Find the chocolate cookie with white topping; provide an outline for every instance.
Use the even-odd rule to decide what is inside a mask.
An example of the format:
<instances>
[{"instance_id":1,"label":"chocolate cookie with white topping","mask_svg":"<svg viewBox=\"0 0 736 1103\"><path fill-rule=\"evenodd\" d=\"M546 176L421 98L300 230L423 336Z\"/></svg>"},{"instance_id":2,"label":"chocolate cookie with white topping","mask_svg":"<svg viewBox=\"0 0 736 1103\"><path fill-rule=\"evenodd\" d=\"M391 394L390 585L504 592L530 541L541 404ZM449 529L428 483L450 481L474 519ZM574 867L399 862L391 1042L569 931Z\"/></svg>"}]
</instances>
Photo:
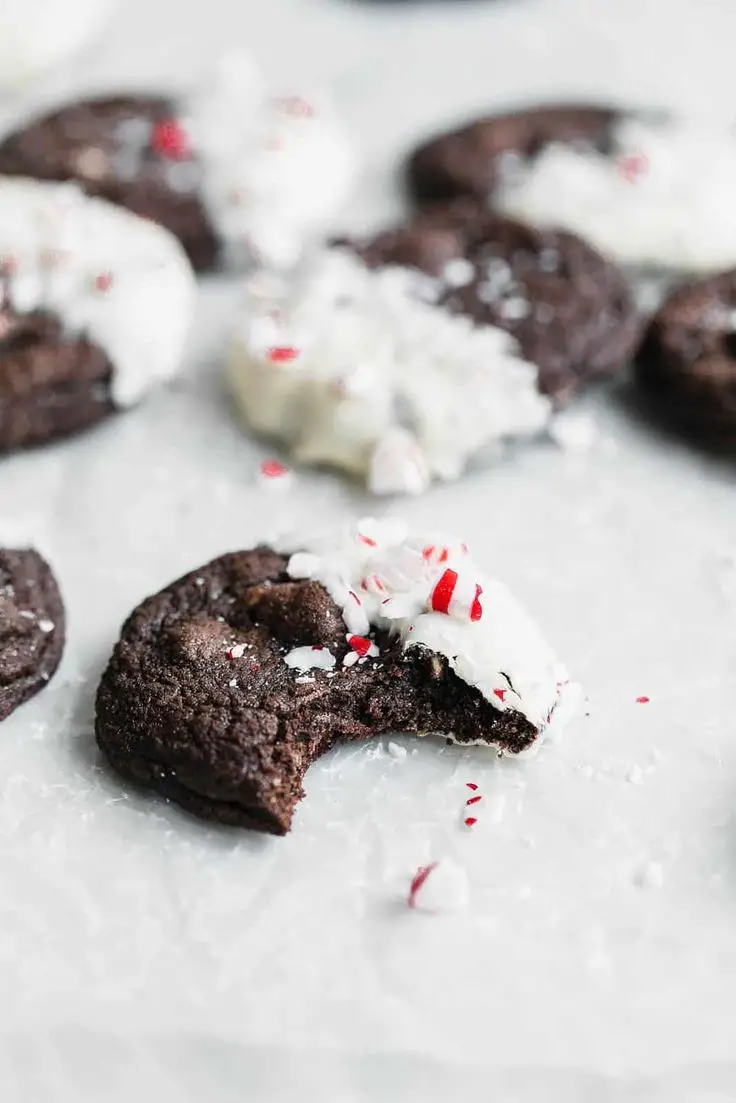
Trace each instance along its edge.
<instances>
[{"instance_id":1,"label":"chocolate cookie with white topping","mask_svg":"<svg viewBox=\"0 0 736 1103\"><path fill-rule=\"evenodd\" d=\"M245 311L233 343L229 366L233 391L248 424L290 445L298 461L341 468L363 478L373 493L417 493L435 480L455 479L473 462L513 440L528 439L547 429L557 410L596 378L615 374L633 353L641 328L626 282L618 269L575 235L534 229L490 214L471 202L460 202L422 215L367 242L340 242L312 257L299 273L288 278L260 274L248 283Z\"/></svg>"},{"instance_id":2,"label":"chocolate cookie with white topping","mask_svg":"<svg viewBox=\"0 0 736 1103\"><path fill-rule=\"evenodd\" d=\"M0 720L4 719L18 706L44 688L54 674L60 661L65 641L65 613L58 585L48 564L35 550L11 550L0 548Z\"/></svg>"},{"instance_id":3,"label":"chocolate cookie with white topping","mask_svg":"<svg viewBox=\"0 0 736 1103\"><path fill-rule=\"evenodd\" d=\"M104 201L86 196L74 186L19 178L0 178L0 452L31 446L74 433L138 402L157 383L169 379L178 369L189 327L195 298L195 279L179 243L164 229Z\"/></svg>"},{"instance_id":4,"label":"chocolate cookie with white topping","mask_svg":"<svg viewBox=\"0 0 736 1103\"><path fill-rule=\"evenodd\" d=\"M712 448L736 454L736 270L731 270L705 280L689 283L677 289L663 304L650 322L635 362L636 379L650 401L651 409Z\"/></svg>"},{"instance_id":5,"label":"chocolate cookie with white topping","mask_svg":"<svg viewBox=\"0 0 736 1103\"><path fill-rule=\"evenodd\" d=\"M248 58L237 54L226 57L200 88L187 95L113 95L71 103L22 127L0 143L0 173L79 183L87 191L163 225L180 240L196 270L208 270L221 263L245 264L255 261L277 266L293 264L305 244L337 213L352 177L352 154L327 105L295 95L280 97L268 93Z\"/></svg>"},{"instance_id":6,"label":"chocolate cookie with white topping","mask_svg":"<svg viewBox=\"0 0 736 1103\"><path fill-rule=\"evenodd\" d=\"M729 128L713 123L681 119L662 111L621 109L581 103L530 108L480 119L431 139L411 154L407 169L410 192L421 206L468 196L497 212L543 228L562 229L581 235L610 259L631 269L710 274L736 263L736 224L732 216L732 198L736 184L736 142Z\"/></svg>"},{"instance_id":7,"label":"chocolate cookie with white topping","mask_svg":"<svg viewBox=\"0 0 736 1103\"><path fill-rule=\"evenodd\" d=\"M288 556L264 547L222 556L143 602L129 617L97 692L96 740L117 771L127 779L153 789L202 818L277 834L288 832L308 765L333 746L393 731L443 734L461 744L482 744L512 755L531 747L570 700L568 678L536 626L501 583L482 576L463 544L411 537L400 523L367 521Z\"/></svg>"}]
</instances>

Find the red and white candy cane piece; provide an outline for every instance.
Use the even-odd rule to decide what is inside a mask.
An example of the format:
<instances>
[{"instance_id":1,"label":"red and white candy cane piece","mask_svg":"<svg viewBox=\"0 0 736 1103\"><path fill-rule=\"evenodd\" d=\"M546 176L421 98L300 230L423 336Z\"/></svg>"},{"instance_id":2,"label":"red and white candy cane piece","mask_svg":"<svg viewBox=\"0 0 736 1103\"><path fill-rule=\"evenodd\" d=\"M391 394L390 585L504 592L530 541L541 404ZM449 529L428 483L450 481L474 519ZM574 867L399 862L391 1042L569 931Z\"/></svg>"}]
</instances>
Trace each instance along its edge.
<instances>
[{"instance_id":1,"label":"red and white candy cane piece","mask_svg":"<svg viewBox=\"0 0 736 1103\"><path fill-rule=\"evenodd\" d=\"M366 636L370 629L370 623L362 601L358 594L353 590L349 590L343 605L343 619L350 634L361 636Z\"/></svg>"},{"instance_id":2,"label":"red and white candy cane piece","mask_svg":"<svg viewBox=\"0 0 736 1103\"><path fill-rule=\"evenodd\" d=\"M430 565L443 565L460 556L468 555L467 545L463 543L457 545L433 544L426 545L422 548L421 552L423 560Z\"/></svg>"},{"instance_id":3,"label":"red and white candy cane piece","mask_svg":"<svg viewBox=\"0 0 736 1103\"><path fill-rule=\"evenodd\" d=\"M483 611L480 599L482 592L481 586L473 581L469 576L459 575L457 571L447 567L440 576L432 590L429 603L432 611L475 622L481 619Z\"/></svg>"},{"instance_id":4,"label":"red and white candy cane piece","mask_svg":"<svg viewBox=\"0 0 736 1103\"><path fill-rule=\"evenodd\" d=\"M378 656L379 650L376 644L367 637L355 634L347 634L347 642L352 651L356 653L359 658Z\"/></svg>"}]
</instances>

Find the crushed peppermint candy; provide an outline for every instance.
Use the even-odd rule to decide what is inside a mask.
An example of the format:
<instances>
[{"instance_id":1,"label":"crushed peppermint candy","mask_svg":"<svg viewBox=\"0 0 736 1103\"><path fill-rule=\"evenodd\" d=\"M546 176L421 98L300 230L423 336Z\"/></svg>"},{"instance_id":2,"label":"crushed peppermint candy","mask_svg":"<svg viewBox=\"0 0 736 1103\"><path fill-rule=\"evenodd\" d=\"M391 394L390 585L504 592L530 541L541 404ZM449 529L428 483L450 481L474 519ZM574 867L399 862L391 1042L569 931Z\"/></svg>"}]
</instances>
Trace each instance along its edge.
<instances>
[{"instance_id":1,"label":"crushed peppermint candy","mask_svg":"<svg viewBox=\"0 0 736 1103\"><path fill-rule=\"evenodd\" d=\"M336 660L329 648L318 645L295 647L284 656L284 661L287 666L302 671L313 669L330 670L336 666Z\"/></svg>"},{"instance_id":2,"label":"crushed peppermint candy","mask_svg":"<svg viewBox=\"0 0 736 1103\"><path fill-rule=\"evenodd\" d=\"M271 489L286 490L292 488L294 481L293 472L286 465L275 459L263 460L259 465L259 481L262 486Z\"/></svg>"},{"instance_id":3,"label":"crushed peppermint candy","mask_svg":"<svg viewBox=\"0 0 736 1103\"><path fill-rule=\"evenodd\" d=\"M373 641L366 637L354 634L347 634L347 640L348 644L352 651L357 654L359 658L368 657L377 657L379 654L379 649Z\"/></svg>"},{"instance_id":4,"label":"crushed peppermint candy","mask_svg":"<svg viewBox=\"0 0 736 1103\"><path fill-rule=\"evenodd\" d=\"M237 643L227 648L226 657L230 660L234 660L243 657L249 645L245 643Z\"/></svg>"},{"instance_id":5,"label":"crushed peppermint candy","mask_svg":"<svg viewBox=\"0 0 736 1103\"><path fill-rule=\"evenodd\" d=\"M300 354L297 348L290 346L278 346L269 348L266 355L268 360L272 363L277 364L289 363L297 359Z\"/></svg>"},{"instance_id":6,"label":"crushed peppermint candy","mask_svg":"<svg viewBox=\"0 0 736 1103\"><path fill-rule=\"evenodd\" d=\"M636 703L648 703L651 701L650 700L649 696L643 695L636 697Z\"/></svg>"},{"instance_id":7,"label":"crushed peppermint candy","mask_svg":"<svg viewBox=\"0 0 736 1103\"><path fill-rule=\"evenodd\" d=\"M190 142L187 133L181 124L176 119L166 119L155 124L151 133L150 142L152 149L162 157L173 160L184 159L190 155Z\"/></svg>"},{"instance_id":8,"label":"crushed peppermint candy","mask_svg":"<svg viewBox=\"0 0 736 1103\"><path fill-rule=\"evenodd\" d=\"M463 868L449 859L434 861L418 869L411 881L407 901L407 907L433 913L462 910L467 906L469 896L467 874Z\"/></svg>"},{"instance_id":9,"label":"crushed peppermint candy","mask_svg":"<svg viewBox=\"0 0 736 1103\"><path fill-rule=\"evenodd\" d=\"M630 183L635 183L649 171L649 162L648 158L645 154L635 153L628 155L622 156L617 162L618 169L625 180Z\"/></svg>"},{"instance_id":10,"label":"crushed peppermint candy","mask_svg":"<svg viewBox=\"0 0 736 1103\"><path fill-rule=\"evenodd\" d=\"M520 712L542 733L563 697L567 700L568 677L536 626L501 583L483 576L477 568L466 544L436 536L413 537L400 521L362 519L339 535L316 540L289 558L287 572L292 579L312 579L322 584L341 610L350 647L341 664L348 667L379 653L371 638L376 630L398 639L406 654L418 646L445 658L450 669L497 708Z\"/></svg>"}]
</instances>

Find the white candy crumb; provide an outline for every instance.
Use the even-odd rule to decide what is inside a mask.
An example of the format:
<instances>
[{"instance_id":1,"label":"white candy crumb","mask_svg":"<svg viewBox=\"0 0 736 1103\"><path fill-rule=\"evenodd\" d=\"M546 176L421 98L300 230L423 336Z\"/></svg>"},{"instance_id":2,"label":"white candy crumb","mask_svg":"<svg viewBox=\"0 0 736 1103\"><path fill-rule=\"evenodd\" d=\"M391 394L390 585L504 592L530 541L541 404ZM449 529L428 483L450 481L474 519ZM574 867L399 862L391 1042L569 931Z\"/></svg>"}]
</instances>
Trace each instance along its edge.
<instances>
[{"instance_id":1,"label":"white candy crumb","mask_svg":"<svg viewBox=\"0 0 736 1103\"><path fill-rule=\"evenodd\" d=\"M298 684L309 684L315 682L315 678L307 675L302 676L298 677L294 680Z\"/></svg>"},{"instance_id":2,"label":"white candy crumb","mask_svg":"<svg viewBox=\"0 0 736 1103\"><path fill-rule=\"evenodd\" d=\"M38 627L43 633L47 634L53 631L55 626L54 622L47 618L43 618L38 621Z\"/></svg>"},{"instance_id":3,"label":"white candy crumb","mask_svg":"<svg viewBox=\"0 0 736 1103\"><path fill-rule=\"evenodd\" d=\"M394 742L389 742L387 746L387 753L393 758L400 761L405 759L408 753L406 748Z\"/></svg>"},{"instance_id":4,"label":"white candy crumb","mask_svg":"<svg viewBox=\"0 0 736 1103\"><path fill-rule=\"evenodd\" d=\"M597 423L591 415L583 413L564 413L556 416L551 422L549 428L549 435L556 444L566 452L577 453L584 453L590 451L600 435Z\"/></svg>"},{"instance_id":5,"label":"white candy crumb","mask_svg":"<svg viewBox=\"0 0 736 1103\"><path fill-rule=\"evenodd\" d=\"M634 764L630 768L626 776L626 780L633 785L642 785L644 781L644 774L641 768L638 764Z\"/></svg>"},{"instance_id":6,"label":"white candy crumb","mask_svg":"<svg viewBox=\"0 0 736 1103\"><path fill-rule=\"evenodd\" d=\"M431 913L453 912L464 910L469 903L469 889L467 875L465 869L450 859L438 861L431 870L422 884L410 897L414 908Z\"/></svg>"},{"instance_id":7,"label":"white candy crumb","mask_svg":"<svg viewBox=\"0 0 736 1103\"><path fill-rule=\"evenodd\" d=\"M335 657L328 648L319 646L311 646L307 645L293 649L284 656L284 661L287 666L303 671L314 669L330 670L336 665Z\"/></svg>"},{"instance_id":8,"label":"white candy crumb","mask_svg":"<svg viewBox=\"0 0 736 1103\"><path fill-rule=\"evenodd\" d=\"M226 648L228 658L235 659L243 657L247 647L246 643L238 643Z\"/></svg>"},{"instance_id":9,"label":"white candy crumb","mask_svg":"<svg viewBox=\"0 0 736 1103\"><path fill-rule=\"evenodd\" d=\"M228 682L228 687L234 687L238 685L237 680L238 679L234 678Z\"/></svg>"}]
</instances>

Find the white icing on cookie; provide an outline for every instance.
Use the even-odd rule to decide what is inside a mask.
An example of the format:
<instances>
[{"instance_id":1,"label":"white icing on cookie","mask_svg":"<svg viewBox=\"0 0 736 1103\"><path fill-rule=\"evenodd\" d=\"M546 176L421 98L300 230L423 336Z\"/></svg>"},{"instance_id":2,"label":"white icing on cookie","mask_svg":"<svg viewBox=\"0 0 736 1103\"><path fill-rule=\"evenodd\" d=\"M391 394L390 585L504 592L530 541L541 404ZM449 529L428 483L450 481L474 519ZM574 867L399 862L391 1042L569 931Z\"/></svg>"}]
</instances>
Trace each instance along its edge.
<instances>
[{"instance_id":1,"label":"white icing on cookie","mask_svg":"<svg viewBox=\"0 0 736 1103\"><path fill-rule=\"evenodd\" d=\"M26 0L22 3L13 3L9 0L4 0L0 7L0 89L13 91L74 53L92 38L101 27L112 6L112 0L75 0L71 3L61 0Z\"/></svg>"},{"instance_id":2,"label":"white icing on cookie","mask_svg":"<svg viewBox=\"0 0 736 1103\"><path fill-rule=\"evenodd\" d=\"M446 658L451 668L465 683L476 688L499 712L511 709L524 714L540 732L549 724L563 689L569 685L567 674L544 639L538 626L521 608L503 584L482 574L464 544L431 537L410 535L403 524L394 520L363 519L343 534L313 541L308 548L291 556L287 568L290 577L320 581L340 608L349 631L366 635L375 628L398 635L405 650L420 646Z\"/></svg>"},{"instance_id":3,"label":"white icing on cookie","mask_svg":"<svg viewBox=\"0 0 736 1103\"><path fill-rule=\"evenodd\" d=\"M493 208L540 226L562 228L579 234L620 264L698 272L715 271L736 264L736 219L733 214L736 191L736 142L733 135L684 121L658 123L626 116L613 131L613 152L608 156L582 144L551 143L532 161L515 160L500 188L493 193Z\"/></svg>"},{"instance_id":4,"label":"white icing on cookie","mask_svg":"<svg viewBox=\"0 0 736 1103\"><path fill-rule=\"evenodd\" d=\"M346 249L322 249L291 278L262 272L248 282L242 320L230 357L231 383L247 421L258 430L289 443L299 461L336 466L365 478L374 493L412 493L424 490L432 478L458 478L472 456L512 438L531 436L546 426L552 415L551 401L537 392L537 367L525 361L514 339L498 328L474 323L468 316L453 315L425 300L435 298L443 284L412 269L395 267L372 270Z\"/></svg>"},{"instance_id":5,"label":"white icing on cookie","mask_svg":"<svg viewBox=\"0 0 736 1103\"><path fill-rule=\"evenodd\" d=\"M71 336L86 336L105 352L113 367L111 388L114 403L122 407L135 403L151 386L172 376L178 367L194 307L196 288L192 271L179 243L165 229L104 201L87 197L74 185L39 182L22 178L0 178L0 257L10 305L21 314L41 309L57 316Z\"/></svg>"},{"instance_id":6,"label":"white icing on cookie","mask_svg":"<svg viewBox=\"0 0 736 1103\"><path fill-rule=\"evenodd\" d=\"M279 97L269 93L247 56L236 52L226 57L200 90L181 105L181 122L202 165L200 188L213 226L234 261L253 254L267 266L288 267L294 264L305 246L327 232L347 194L354 172L354 158L349 144L329 105L317 97L288 96Z\"/></svg>"}]
</instances>

